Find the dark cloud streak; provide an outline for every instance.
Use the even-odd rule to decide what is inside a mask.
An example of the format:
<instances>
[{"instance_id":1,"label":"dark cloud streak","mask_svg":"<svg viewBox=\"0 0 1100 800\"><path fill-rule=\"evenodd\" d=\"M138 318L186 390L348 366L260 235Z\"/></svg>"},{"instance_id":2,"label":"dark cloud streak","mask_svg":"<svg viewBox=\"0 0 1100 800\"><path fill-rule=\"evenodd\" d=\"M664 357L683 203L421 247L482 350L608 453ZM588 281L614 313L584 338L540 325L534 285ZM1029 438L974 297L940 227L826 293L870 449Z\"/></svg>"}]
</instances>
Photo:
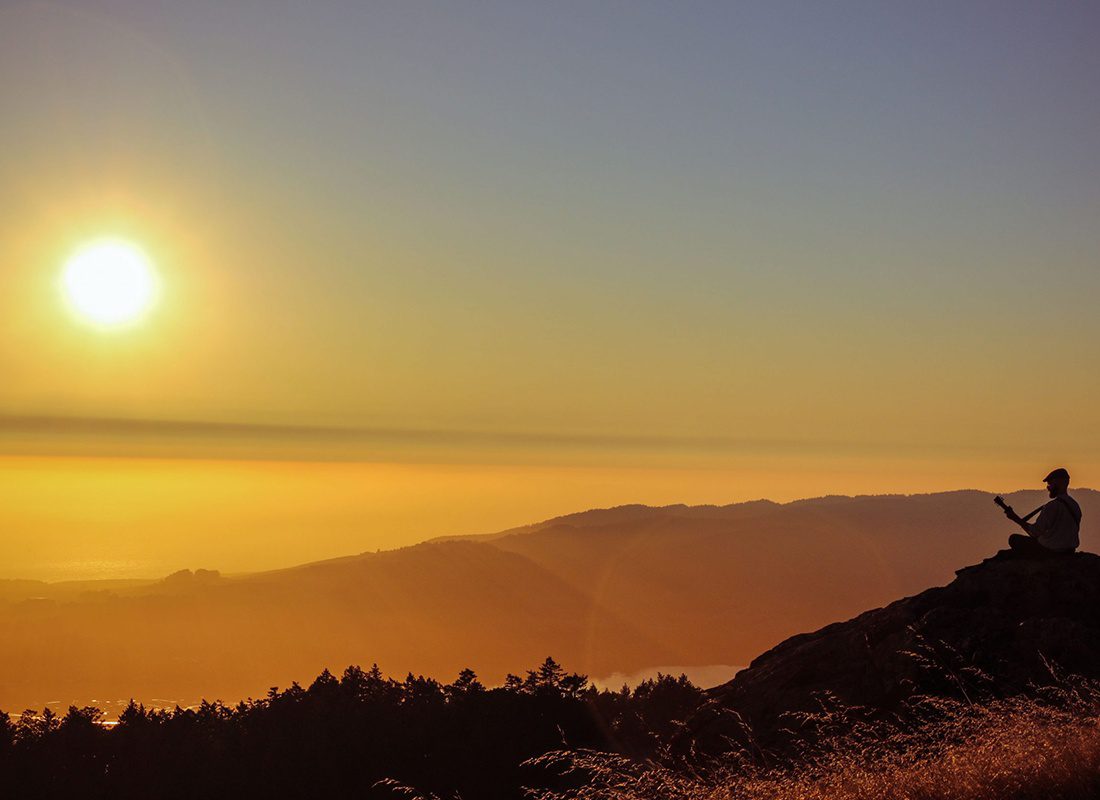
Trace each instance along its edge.
<instances>
[{"instance_id":1,"label":"dark cloud streak","mask_svg":"<svg viewBox=\"0 0 1100 800\"><path fill-rule=\"evenodd\" d=\"M529 459L536 454L618 454L631 459L646 453L666 457L677 453L716 457L753 454L907 455L935 453L939 448L915 442L811 441L751 438L533 432L369 427L334 427L185 420L0 414L0 453L15 454L122 456L126 455L281 460L423 459L427 454L453 461L491 452ZM1006 455L1015 448L1004 443L968 449L971 454Z\"/></svg>"},{"instance_id":2,"label":"dark cloud streak","mask_svg":"<svg viewBox=\"0 0 1100 800\"><path fill-rule=\"evenodd\" d=\"M137 440L146 439L182 442L198 439L231 442L279 442L289 444L360 444L515 447L551 447L662 450L672 449L701 450L764 447L774 447L779 443L714 437L681 437L638 435L575 434L437 429L301 426L208 421L18 415L0 415L0 438L88 439Z\"/></svg>"}]
</instances>

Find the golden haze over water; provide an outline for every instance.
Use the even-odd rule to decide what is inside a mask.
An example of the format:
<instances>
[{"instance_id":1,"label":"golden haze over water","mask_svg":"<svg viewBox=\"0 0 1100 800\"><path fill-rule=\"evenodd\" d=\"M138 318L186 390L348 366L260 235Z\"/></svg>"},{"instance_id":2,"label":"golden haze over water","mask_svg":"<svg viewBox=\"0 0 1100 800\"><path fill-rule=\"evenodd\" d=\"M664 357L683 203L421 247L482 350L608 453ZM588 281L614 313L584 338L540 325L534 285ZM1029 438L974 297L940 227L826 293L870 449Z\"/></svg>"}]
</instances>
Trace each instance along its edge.
<instances>
[{"instance_id":1,"label":"golden haze over water","mask_svg":"<svg viewBox=\"0 0 1100 800\"><path fill-rule=\"evenodd\" d=\"M210 568L232 573L268 569L377 549L400 547L440 535L491 532L587 508L642 502L649 504L722 504L766 497L781 501L826 494L935 491L966 486L993 491L1026 484L1028 476L1018 469L993 462L933 459L894 461L856 457L754 457L722 466L672 468L657 466L554 466L519 464L308 462L143 458L7 456L0 459L0 563L5 564L1 577L52 580L107 578L160 577L181 568Z\"/></svg>"}]
</instances>

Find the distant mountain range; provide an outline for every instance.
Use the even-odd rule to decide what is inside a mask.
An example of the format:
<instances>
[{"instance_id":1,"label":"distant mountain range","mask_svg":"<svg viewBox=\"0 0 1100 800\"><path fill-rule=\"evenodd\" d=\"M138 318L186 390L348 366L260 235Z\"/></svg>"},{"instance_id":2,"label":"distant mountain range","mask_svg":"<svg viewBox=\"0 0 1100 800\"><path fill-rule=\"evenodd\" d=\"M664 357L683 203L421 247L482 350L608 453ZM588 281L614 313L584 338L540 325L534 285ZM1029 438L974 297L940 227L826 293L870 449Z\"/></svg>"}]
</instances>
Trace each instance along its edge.
<instances>
[{"instance_id":1,"label":"distant mountain range","mask_svg":"<svg viewBox=\"0 0 1100 800\"><path fill-rule=\"evenodd\" d=\"M216 698L232 701L353 664L378 663L385 673L402 676L409 671L449 680L469 665L490 684L552 656L569 668L597 677L665 664L745 664L789 635L816 628L950 579L954 570L995 552L1013 530L985 492L962 491L916 496L829 497L784 504L763 501L725 506L631 506L582 512L495 534L434 540L403 549L345 557L283 570L228 577L206 570L182 571L163 580L49 584L32 581L0 581L0 708L10 712L52 701L86 703L130 698ZM1088 548L1090 523L1100 516L1100 492L1077 490L1085 516L1083 543ZM1020 512L1044 501L1039 491L1007 496Z\"/></svg>"}]
</instances>

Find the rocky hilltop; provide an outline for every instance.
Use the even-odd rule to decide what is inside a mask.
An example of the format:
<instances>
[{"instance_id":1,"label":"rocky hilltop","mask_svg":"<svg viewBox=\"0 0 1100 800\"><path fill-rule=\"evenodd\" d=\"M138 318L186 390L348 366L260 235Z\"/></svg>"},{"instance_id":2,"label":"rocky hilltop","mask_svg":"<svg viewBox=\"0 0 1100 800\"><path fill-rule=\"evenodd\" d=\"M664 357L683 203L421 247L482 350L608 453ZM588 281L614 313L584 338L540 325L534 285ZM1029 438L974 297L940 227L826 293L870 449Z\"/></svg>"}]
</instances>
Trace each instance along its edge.
<instances>
[{"instance_id":1,"label":"rocky hilltop","mask_svg":"<svg viewBox=\"0 0 1100 800\"><path fill-rule=\"evenodd\" d=\"M690 723L688 738L703 752L724 748L728 737L740 738L739 716L765 746L779 744L792 720L788 712L818 710L825 692L843 704L888 713L899 710L915 694L959 695L968 689L1007 695L1052 681L1052 665L1055 670L1100 679L1100 555L1082 553L1039 560L1022 560L1004 552L977 565L958 570L954 581L813 632L794 636L756 658L729 682L710 690L711 703Z\"/></svg>"}]
</instances>

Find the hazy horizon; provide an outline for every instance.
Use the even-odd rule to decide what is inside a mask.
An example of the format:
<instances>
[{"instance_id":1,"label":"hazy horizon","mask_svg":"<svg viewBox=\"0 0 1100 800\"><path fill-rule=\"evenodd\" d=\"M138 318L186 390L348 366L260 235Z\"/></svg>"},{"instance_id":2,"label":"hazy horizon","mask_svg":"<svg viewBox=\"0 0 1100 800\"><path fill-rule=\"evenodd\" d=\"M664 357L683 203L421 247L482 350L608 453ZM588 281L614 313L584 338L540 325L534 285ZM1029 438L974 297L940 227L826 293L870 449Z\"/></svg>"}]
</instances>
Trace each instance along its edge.
<instances>
[{"instance_id":1,"label":"hazy horizon","mask_svg":"<svg viewBox=\"0 0 1100 800\"><path fill-rule=\"evenodd\" d=\"M232 575L187 571L142 582L47 584L0 581L0 625L5 631L0 709L21 708L55 699L83 704L97 698L221 698L228 702L353 664L377 663L389 675L421 674L448 680L468 666L490 684L549 655L594 678L639 675L663 665L706 666L746 664L779 641L951 581L959 568L978 563L1004 545L1009 525L984 492L956 491L929 495L833 497L784 504L748 503L725 506L626 507L588 511L492 537L461 537L260 572ZM1081 543L1092 546L1092 520L1100 513L1100 492L1077 492L1086 520ZM1041 490L1009 498L1023 512L1041 503Z\"/></svg>"},{"instance_id":2,"label":"hazy horizon","mask_svg":"<svg viewBox=\"0 0 1100 800\"><path fill-rule=\"evenodd\" d=\"M726 486L729 472L640 470L624 477L623 470L564 470L519 466L471 468L467 465L332 463L269 463L185 460L70 458L31 459L0 457L0 525L11 531L36 529L48 544L31 545L15 536L0 552L5 564L0 580L77 581L130 579L159 580L179 570L212 569L227 574L250 574L376 551L387 551L440 538L490 534L587 511L628 506L733 506L763 500L783 505L828 498L909 497L971 491L990 493L1042 492L1034 487L978 486L933 487L916 493L887 490L862 492L824 491L806 496L780 492L731 497ZM58 496L81 495L96 499L78 514L58 512ZM157 530L168 539L163 545L149 540L149 530ZM152 494L153 500L135 501L135 491ZM612 498L585 504L584 497ZM281 525L271 528L278 511ZM679 486L684 496L670 495ZM70 544L79 535L80 547Z\"/></svg>"}]
</instances>

